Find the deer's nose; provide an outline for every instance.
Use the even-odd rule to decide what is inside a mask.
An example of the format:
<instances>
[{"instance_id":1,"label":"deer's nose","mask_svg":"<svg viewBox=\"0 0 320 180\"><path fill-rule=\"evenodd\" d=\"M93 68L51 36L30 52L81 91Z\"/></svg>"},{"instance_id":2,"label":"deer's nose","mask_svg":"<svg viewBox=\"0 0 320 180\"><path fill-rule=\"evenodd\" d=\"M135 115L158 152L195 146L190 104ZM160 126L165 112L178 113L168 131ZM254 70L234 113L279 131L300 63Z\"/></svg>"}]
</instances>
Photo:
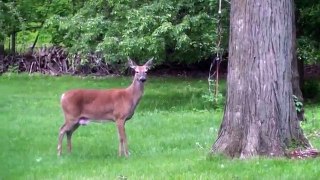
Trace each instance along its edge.
<instances>
[{"instance_id":1,"label":"deer's nose","mask_svg":"<svg viewBox=\"0 0 320 180\"><path fill-rule=\"evenodd\" d=\"M140 76L139 81L144 82L146 81L146 77L141 77Z\"/></svg>"}]
</instances>

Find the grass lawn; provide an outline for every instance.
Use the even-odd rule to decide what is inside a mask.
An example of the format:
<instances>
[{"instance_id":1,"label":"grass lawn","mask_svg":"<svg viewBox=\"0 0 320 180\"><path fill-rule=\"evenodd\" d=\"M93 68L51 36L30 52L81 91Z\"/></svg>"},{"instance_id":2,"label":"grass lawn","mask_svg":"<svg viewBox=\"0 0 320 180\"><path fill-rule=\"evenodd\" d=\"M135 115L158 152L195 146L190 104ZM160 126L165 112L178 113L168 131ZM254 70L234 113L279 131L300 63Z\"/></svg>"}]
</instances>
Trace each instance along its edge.
<instances>
[{"instance_id":1,"label":"grass lawn","mask_svg":"<svg viewBox=\"0 0 320 180\"><path fill-rule=\"evenodd\" d=\"M59 103L60 95L66 90L76 88L101 88L124 87L130 84L132 78L126 77L99 78L87 77L53 77L37 75L27 75L5 74L0 77L0 119L2 123L0 127L0 179L159 179L318 179L320 175L320 159L299 160L258 158L249 160L234 160L218 156L210 157L208 154L217 134L223 114L223 106L215 110L201 96L207 92L207 84L206 79L194 79L155 77L150 77L145 88L145 93L139 105L133 118L127 122L126 127L130 154L129 158L118 157L118 138L114 123L92 123L87 126L81 127L73 134L73 154L66 153L66 141L64 141L62 157L57 157L56 147L59 127L63 124L63 118ZM308 104L306 108L306 116L308 121L303 123L304 130L315 147L320 148L319 134L320 104Z\"/></svg>"}]
</instances>

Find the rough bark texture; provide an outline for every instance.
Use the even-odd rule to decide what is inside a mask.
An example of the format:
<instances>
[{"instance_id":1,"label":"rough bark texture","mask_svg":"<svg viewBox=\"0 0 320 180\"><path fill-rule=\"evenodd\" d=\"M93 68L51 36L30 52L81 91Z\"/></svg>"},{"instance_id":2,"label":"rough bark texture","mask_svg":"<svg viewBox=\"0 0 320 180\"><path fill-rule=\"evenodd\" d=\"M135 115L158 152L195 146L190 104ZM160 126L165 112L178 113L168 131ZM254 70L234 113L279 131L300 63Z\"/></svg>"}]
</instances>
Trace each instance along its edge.
<instances>
[{"instance_id":1,"label":"rough bark texture","mask_svg":"<svg viewBox=\"0 0 320 180\"><path fill-rule=\"evenodd\" d=\"M232 157L239 157L244 158L258 155L275 156L279 156L284 155L286 148L295 145L309 146L304 136L299 124L292 97L293 93L293 72L292 68L297 68L293 64L295 48L295 42L293 18L293 0L287 0L276 1L272 0L232 0L231 5L229 51L227 104L226 105L223 119L217 139L213 147L213 152L222 153Z\"/></svg>"}]
</instances>

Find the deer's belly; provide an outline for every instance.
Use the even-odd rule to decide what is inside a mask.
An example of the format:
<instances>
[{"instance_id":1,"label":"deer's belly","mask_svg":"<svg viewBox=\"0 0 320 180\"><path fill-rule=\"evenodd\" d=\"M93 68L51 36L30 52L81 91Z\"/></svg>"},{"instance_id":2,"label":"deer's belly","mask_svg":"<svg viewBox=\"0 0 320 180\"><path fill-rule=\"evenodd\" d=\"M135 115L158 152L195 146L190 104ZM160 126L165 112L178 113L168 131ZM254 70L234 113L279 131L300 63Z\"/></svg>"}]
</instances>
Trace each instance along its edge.
<instances>
[{"instance_id":1,"label":"deer's belly","mask_svg":"<svg viewBox=\"0 0 320 180\"><path fill-rule=\"evenodd\" d=\"M79 120L79 124L82 125L86 125L90 123L90 120L88 119L82 118Z\"/></svg>"},{"instance_id":2,"label":"deer's belly","mask_svg":"<svg viewBox=\"0 0 320 180\"><path fill-rule=\"evenodd\" d=\"M91 122L95 122L100 123L113 121L115 121L111 119L99 118L93 118L91 119L83 117L79 119L78 122L80 125L87 125Z\"/></svg>"}]
</instances>

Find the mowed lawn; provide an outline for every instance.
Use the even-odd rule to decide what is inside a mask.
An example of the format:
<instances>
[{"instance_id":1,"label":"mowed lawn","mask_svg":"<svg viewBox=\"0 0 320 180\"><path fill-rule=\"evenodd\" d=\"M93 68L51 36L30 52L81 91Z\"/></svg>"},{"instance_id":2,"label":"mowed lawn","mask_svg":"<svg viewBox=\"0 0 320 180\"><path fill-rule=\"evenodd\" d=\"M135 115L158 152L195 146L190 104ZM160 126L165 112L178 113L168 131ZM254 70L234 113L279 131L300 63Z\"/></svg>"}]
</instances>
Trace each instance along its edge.
<instances>
[{"instance_id":1,"label":"mowed lawn","mask_svg":"<svg viewBox=\"0 0 320 180\"><path fill-rule=\"evenodd\" d=\"M66 148L66 139L64 140L62 157L57 156L57 145L58 131L64 120L59 104L60 96L64 91L75 88L98 88L127 87L131 82L131 77L108 77L104 78L63 76L59 77L52 77L39 75L11 74L0 75L0 179L142 179L320 179L320 158L304 160L291 160L284 158L267 159L263 158L256 158L249 160L233 160L219 155L209 156L210 149L217 135L223 113L223 107L215 108L201 96L208 92L206 79L195 79L164 77L150 77L146 83L145 92L133 118L126 125L126 129L130 154L130 158L118 157L118 137L114 123L91 123L87 126L80 127L73 135L73 152L69 155ZM320 120L320 108L319 104L308 104L306 110L307 122L303 123L304 130L315 147L320 148L319 134ZM223 82L220 88L225 89Z\"/></svg>"}]
</instances>

